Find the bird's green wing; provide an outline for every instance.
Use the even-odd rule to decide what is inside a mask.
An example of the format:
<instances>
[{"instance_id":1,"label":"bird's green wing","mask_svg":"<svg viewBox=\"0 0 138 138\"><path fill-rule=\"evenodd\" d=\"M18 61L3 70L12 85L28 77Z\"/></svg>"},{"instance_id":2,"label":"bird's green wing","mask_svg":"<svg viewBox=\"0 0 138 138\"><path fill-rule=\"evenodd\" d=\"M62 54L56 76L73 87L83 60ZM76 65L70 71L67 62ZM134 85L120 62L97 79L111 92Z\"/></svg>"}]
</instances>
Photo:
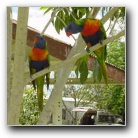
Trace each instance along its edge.
<instances>
[{"instance_id":1,"label":"bird's green wing","mask_svg":"<svg viewBox=\"0 0 138 138\"><path fill-rule=\"evenodd\" d=\"M106 39L107 38L105 29L102 22L99 20L100 24L101 30L103 33L104 39Z\"/></svg>"},{"instance_id":2,"label":"bird's green wing","mask_svg":"<svg viewBox=\"0 0 138 138\"><path fill-rule=\"evenodd\" d=\"M102 47L95 51L93 52L96 54L97 58L97 60L100 66L96 67L98 68L97 71L94 72L97 72L98 75L100 75L100 73L98 73L98 71L103 73L102 74L106 83L107 83L107 69L105 61L106 59L107 54L106 45ZM103 40L107 38L106 33L106 32L103 25L101 21L99 20L101 28L101 30L103 34ZM97 78L102 79L100 77ZM97 65L96 63L95 65Z\"/></svg>"},{"instance_id":3,"label":"bird's green wing","mask_svg":"<svg viewBox=\"0 0 138 138\"><path fill-rule=\"evenodd\" d=\"M31 61L30 57L30 55L28 59L29 61L29 66L30 76L30 78L32 74L36 73L36 70L32 68L31 69L30 59ZM35 90L36 90L36 87L35 80L33 80L32 83Z\"/></svg>"},{"instance_id":4,"label":"bird's green wing","mask_svg":"<svg viewBox=\"0 0 138 138\"><path fill-rule=\"evenodd\" d=\"M38 102L39 110L42 111L43 109L43 92L44 80L44 76L42 76L38 77L35 81L36 81L37 88L37 92Z\"/></svg>"}]
</instances>

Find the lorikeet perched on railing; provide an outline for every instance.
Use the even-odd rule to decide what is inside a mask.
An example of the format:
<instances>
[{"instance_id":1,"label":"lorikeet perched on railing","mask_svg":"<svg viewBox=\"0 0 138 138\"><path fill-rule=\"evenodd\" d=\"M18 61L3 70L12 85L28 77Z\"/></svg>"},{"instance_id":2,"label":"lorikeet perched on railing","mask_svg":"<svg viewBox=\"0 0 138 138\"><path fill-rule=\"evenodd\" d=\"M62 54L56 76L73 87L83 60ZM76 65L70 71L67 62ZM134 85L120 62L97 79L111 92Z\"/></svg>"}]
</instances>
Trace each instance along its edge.
<instances>
[{"instance_id":1,"label":"lorikeet perched on railing","mask_svg":"<svg viewBox=\"0 0 138 138\"><path fill-rule=\"evenodd\" d=\"M49 53L47 47L47 41L40 35L36 35L34 39L34 46L31 50L29 54L29 63L30 75L31 75L44 69L44 68L48 68L50 66L49 57ZM34 89L36 90L37 88L37 92L38 102L39 110L42 111L43 109L43 90L45 79L45 75L41 76L32 81ZM47 90L49 89L49 73L46 74Z\"/></svg>"},{"instance_id":2,"label":"lorikeet perched on railing","mask_svg":"<svg viewBox=\"0 0 138 138\"><path fill-rule=\"evenodd\" d=\"M97 44L97 43L101 43L102 45L102 42L105 38L106 40L106 33L103 25L101 21L97 19L85 18L83 19L77 20L73 22L70 23L65 29L66 35L69 36L73 34L80 33L81 33L82 37L85 42L87 46L86 45L86 50L89 54L90 51L89 48ZM102 74L104 78L105 82L107 82L107 68L105 63L106 55L106 46L105 46L101 48L98 48L100 49L94 51L95 54L97 58L95 59L98 61L99 65L99 71L102 71Z\"/></svg>"}]
</instances>

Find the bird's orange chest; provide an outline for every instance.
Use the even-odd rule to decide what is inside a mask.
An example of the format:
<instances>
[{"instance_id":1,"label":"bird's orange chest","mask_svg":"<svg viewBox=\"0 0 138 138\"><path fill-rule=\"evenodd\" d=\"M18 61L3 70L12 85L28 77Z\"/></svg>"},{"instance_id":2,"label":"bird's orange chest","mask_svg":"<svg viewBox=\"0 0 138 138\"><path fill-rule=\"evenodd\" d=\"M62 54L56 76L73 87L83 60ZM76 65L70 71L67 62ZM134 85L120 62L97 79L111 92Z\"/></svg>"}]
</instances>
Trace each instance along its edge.
<instances>
[{"instance_id":1,"label":"bird's orange chest","mask_svg":"<svg viewBox=\"0 0 138 138\"><path fill-rule=\"evenodd\" d=\"M86 37L89 36L94 35L99 29L100 31L100 22L97 20L86 20L84 26L83 30L82 30L81 34Z\"/></svg>"},{"instance_id":2,"label":"bird's orange chest","mask_svg":"<svg viewBox=\"0 0 138 138\"><path fill-rule=\"evenodd\" d=\"M30 53L29 56L31 59L32 60L39 61L47 59L48 51L47 50L43 50L38 48L33 48Z\"/></svg>"}]
</instances>

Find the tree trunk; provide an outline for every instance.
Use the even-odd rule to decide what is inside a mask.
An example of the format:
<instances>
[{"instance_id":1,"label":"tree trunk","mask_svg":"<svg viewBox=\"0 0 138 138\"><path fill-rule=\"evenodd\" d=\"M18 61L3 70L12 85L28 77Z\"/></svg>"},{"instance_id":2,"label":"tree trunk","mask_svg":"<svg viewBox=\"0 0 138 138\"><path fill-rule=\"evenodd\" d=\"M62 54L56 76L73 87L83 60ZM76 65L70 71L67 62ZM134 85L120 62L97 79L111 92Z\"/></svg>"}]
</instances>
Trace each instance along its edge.
<instances>
[{"instance_id":1,"label":"tree trunk","mask_svg":"<svg viewBox=\"0 0 138 138\"><path fill-rule=\"evenodd\" d=\"M97 15L101 8L102 7L94 7L92 10L91 16L92 18L96 18Z\"/></svg>"},{"instance_id":2,"label":"tree trunk","mask_svg":"<svg viewBox=\"0 0 138 138\"><path fill-rule=\"evenodd\" d=\"M8 115L9 107L9 100L11 89L11 57L12 43L12 16L11 18L12 14L11 7L7 7L7 113Z\"/></svg>"},{"instance_id":3,"label":"tree trunk","mask_svg":"<svg viewBox=\"0 0 138 138\"><path fill-rule=\"evenodd\" d=\"M53 123L53 125L62 125L62 102L60 102L60 100L62 96L62 92L67 80L70 73L76 62L76 60L74 60L74 61L65 66L61 67L58 72L57 74L58 74L56 81L56 83L54 87L54 91L52 92L50 97L49 98L48 102L47 102L41 115L40 116L39 122L36 124L41 125L46 125L48 122L51 115L52 114L54 118ZM74 47L72 49L69 55L67 60L73 56L77 53L78 53L84 50L85 43L84 42L81 37L80 35L78 39L78 40Z\"/></svg>"},{"instance_id":4,"label":"tree trunk","mask_svg":"<svg viewBox=\"0 0 138 138\"><path fill-rule=\"evenodd\" d=\"M25 58L25 53L27 37L27 28L28 18L29 8L27 7L19 7L18 10L18 19L16 35L15 50L14 60L13 67L13 73L12 86L11 93L9 98L10 102L8 114L8 125L18 125L19 123L20 108L22 100L22 93L24 85L24 74L25 64L24 66Z\"/></svg>"}]
</instances>

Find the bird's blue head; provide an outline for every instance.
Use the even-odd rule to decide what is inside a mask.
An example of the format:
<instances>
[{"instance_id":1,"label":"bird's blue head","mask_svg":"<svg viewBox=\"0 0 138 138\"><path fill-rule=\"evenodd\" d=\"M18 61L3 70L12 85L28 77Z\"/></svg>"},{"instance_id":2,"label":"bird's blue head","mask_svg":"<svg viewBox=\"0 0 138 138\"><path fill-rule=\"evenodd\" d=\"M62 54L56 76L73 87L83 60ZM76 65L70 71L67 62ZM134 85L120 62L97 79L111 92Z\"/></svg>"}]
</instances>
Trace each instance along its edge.
<instances>
[{"instance_id":1,"label":"bird's blue head","mask_svg":"<svg viewBox=\"0 0 138 138\"><path fill-rule=\"evenodd\" d=\"M78 33L82 31L83 27L82 25L78 25L74 22L71 22L65 29L66 34L69 38L70 35Z\"/></svg>"},{"instance_id":2,"label":"bird's blue head","mask_svg":"<svg viewBox=\"0 0 138 138\"><path fill-rule=\"evenodd\" d=\"M42 36L38 34L37 34L34 39L34 44L35 42L34 47L35 48L45 49L46 47L46 41L43 36Z\"/></svg>"}]
</instances>

